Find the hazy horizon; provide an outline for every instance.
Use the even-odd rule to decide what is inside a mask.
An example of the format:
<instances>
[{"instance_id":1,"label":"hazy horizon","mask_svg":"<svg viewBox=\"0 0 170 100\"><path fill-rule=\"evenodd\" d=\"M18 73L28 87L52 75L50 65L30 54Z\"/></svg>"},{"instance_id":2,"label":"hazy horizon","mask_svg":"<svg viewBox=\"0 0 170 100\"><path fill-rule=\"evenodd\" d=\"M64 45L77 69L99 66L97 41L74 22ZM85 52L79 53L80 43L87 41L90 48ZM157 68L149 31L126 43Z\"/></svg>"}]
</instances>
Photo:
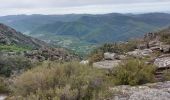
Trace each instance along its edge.
<instances>
[{"instance_id":1,"label":"hazy horizon","mask_svg":"<svg viewBox=\"0 0 170 100\"><path fill-rule=\"evenodd\" d=\"M68 0L21 0L23 1L15 0L1 0L0 7L0 16L11 15L27 14L28 15L35 14L54 15L73 14L98 14L117 13L143 13L158 12L169 13L170 11L170 1L168 0L127 0L118 0L120 1L114 0L74 0L76 1Z\"/></svg>"},{"instance_id":2,"label":"hazy horizon","mask_svg":"<svg viewBox=\"0 0 170 100\"><path fill-rule=\"evenodd\" d=\"M153 14L151 13L155 14L158 13L162 14L160 13L165 14L170 14L170 12L151 12L137 13L121 13L112 12L108 13L96 14L86 13L78 14L74 13L62 14L14 14L4 15L0 15L0 17L1 17L5 16L3 17L8 16L20 16L24 15L22 16L26 15L24 16L38 15L42 15L47 16L45 15L49 16L47 15L54 15L59 16L62 15L60 16L65 15L84 15L82 14L87 15L98 15L111 14L123 14L121 15L125 14L123 15L130 14L134 15L145 14Z\"/></svg>"}]
</instances>

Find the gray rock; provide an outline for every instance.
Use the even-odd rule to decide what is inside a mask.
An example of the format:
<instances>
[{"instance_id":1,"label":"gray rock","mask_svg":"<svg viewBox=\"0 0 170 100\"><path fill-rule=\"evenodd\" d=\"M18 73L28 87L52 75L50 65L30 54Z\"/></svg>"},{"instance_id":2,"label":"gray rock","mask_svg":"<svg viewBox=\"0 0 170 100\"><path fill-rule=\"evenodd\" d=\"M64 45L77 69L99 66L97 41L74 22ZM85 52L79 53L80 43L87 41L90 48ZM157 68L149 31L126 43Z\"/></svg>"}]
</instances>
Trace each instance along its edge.
<instances>
[{"instance_id":1,"label":"gray rock","mask_svg":"<svg viewBox=\"0 0 170 100\"><path fill-rule=\"evenodd\" d=\"M148 44L150 49L152 47L157 47L161 45L162 43L161 42L157 40L152 40L154 41L150 41Z\"/></svg>"},{"instance_id":2,"label":"gray rock","mask_svg":"<svg viewBox=\"0 0 170 100\"><path fill-rule=\"evenodd\" d=\"M94 63L93 62L93 67L104 69L110 69L116 67L120 64L121 60L112 60L114 61L108 60L104 60L106 61L102 61Z\"/></svg>"},{"instance_id":3,"label":"gray rock","mask_svg":"<svg viewBox=\"0 0 170 100\"><path fill-rule=\"evenodd\" d=\"M170 93L166 92L156 89L147 89L149 90L144 90L136 92L130 96L129 100L169 100L170 96Z\"/></svg>"},{"instance_id":4,"label":"gray rock","mask_svg":"<svg viewBox=\"0 0 170 100\"><path fill-rule=\"evenodd\" d=\"M170 45L161 45L160 48L160 50L164 52L165 53L169 53L170 51Z\"/></svg>"},{"instance_id":5,"label":"gray rock","mask_svg":"<svg viewBox=\"0 0 170 100\"><path fill-rule=\"evenodd\" d=\"M128 52L127 54L131 56L138 57L150 56L153 51L151 49L147 49L141 50L137 49L134 51Z\"/></svg>"},{"instance_id":6,"label":"gray rock","mask_svg":"<svg viewBox=\"0 0 170 100\"><path fill-rule=\"evenodd\" d=\"M118 55L117 59L119 60L123 60L127 59L127 56L123 55Z\"/></svg>"},{"instance_id":7,"label":"gray rock","mask_svg":"<svg viewBox=\"0 0 170 100\"><path fill-rule=\"evenodd\" d=\"M104 59L107 60L114 60L119 56L115 53L106 52L105 54L104 52Z\"/></svg>"},{"instance_id":8,"label":"gray rock","mask_svg":"<svg viewBox=\"0 0 170 100\"><path fill-rule=\"evenodd\" d=\"M170 57L161 57L163 58L159 58L155 59L154 63L158 68L165 67L169 67L170 63Z\"/></svg>"},{"instance_id":9,"label":"gray rock","mask_svg":"<svg viewBox=\"0 0 170 100\"><path fill-rule=\"evenodd\" d=\"M113 88L110 89L115 93L113 98L108 99L111 100L169 100L170 96L170 81L166 81L168 82L163 82L148 84L146 84L142 86L129 86L127 85L117 86Z\"/></svg>"},{"instance_id":10,"label":"gray rock","mask_svg":"<svg viewBox=\"0 0 170 100\"><path fill-rule=\"evenodd\" d=\"M89 61L87 60L83 60L79 63L82 64L89 64Z\"/></svg>"}]
</instances>

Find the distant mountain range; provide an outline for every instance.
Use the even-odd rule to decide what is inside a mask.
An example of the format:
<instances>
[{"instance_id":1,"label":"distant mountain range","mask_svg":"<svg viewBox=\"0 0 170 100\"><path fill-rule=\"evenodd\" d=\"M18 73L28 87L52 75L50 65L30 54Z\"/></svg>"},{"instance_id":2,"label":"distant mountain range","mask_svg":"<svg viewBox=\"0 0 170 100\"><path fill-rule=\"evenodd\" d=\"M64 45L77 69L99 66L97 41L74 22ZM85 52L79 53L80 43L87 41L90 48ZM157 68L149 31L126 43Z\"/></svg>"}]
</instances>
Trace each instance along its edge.
<instances>
[{"instance_id":1,"label":"distant mountain range","mask_svg":"<svg viewBox=\"0 0 170 100\"><path fill-rule=\"evenodd\" d=\"M84 44L102 44L107 42L124 41L125 41L131 38L142 37L145 33L157 31L163 28L170 26L170 14L164 13L158 13L136 14L128 14L110 13L112 14L94 15L84 14L76 15L72 14L68 15L18 15L6 16L0 17L0 22L4 23L12 27L17 30L29 35L34 36L47 41L55 44L73 49L74 45L78 46L82 46L86 48L88 46L84 46ZM80 43L81 41L81 45L77 44L78 43ZM77 47L74 49L78 49Z\"/></svg>"},{"instance_id":2,"label":"distant mountain range","mask_svg":"<svg viewBox=\"0 0 170 100\"><path fill-rule=\"evenodd\" d=\"M89 42L100 43L116 41L124 40L135 37L142 36L144 33L158 30L158 29L166 27L170 25L170 14L163 13L159 13L137 14L126 14L110 13L112 14L96 15L76 15L72 14L68 15L22 15L6 16L0 17L0 22L4 23L14 28L19 31L31 33L31 35L40 34L49 36L62 35L78 37L80 39L85 40Z\"/></svg>"}]
</instances>

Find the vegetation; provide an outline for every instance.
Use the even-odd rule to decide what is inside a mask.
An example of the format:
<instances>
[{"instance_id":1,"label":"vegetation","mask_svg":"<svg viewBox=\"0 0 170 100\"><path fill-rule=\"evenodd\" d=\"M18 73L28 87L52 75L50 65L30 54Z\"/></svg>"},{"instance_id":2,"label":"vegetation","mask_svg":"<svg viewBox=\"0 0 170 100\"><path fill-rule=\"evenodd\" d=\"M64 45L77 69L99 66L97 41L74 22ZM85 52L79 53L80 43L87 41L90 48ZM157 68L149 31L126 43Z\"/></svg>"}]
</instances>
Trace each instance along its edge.
<instances>
[{"instance_id":1,"label":"vegetation","mask_svg":"<svg viewBox=\"0 0 170 100\"><path fill-rule=\"evenodd\" d=\"M124 41L130 38L135 37L141 36L145 33L152 31L158 30L158 28L163 27L170 25L169 22L169 14L165 14L163 18L162 15L158 14L152 15L154 14L140 15L136 15L118 14L106 14L104 15L83 15L77 19L68 22L61 20L62 21L44 22L43 25L37 25L38 27L31 30L28 31L30 31L32 36L37 35L45 35L47 34L53 36L51 37L58 35L68 36L80 38L81 40L85 40L86 42L95 43L104 43L118 41ZM152 20L148 17L146 16L152 16ZM160 22L160 18L164 19L166 20L161 20ZM154 17L157 16L161 16L159 17L161 18ZM74 15L77 16L81 16L79 15ZM168 19L165 19L166 16ZM19 27L14 26L17 28Z\"/></svg>"},{"instance_id":2,"label":"vegetation","mask_svg":"<svg viewBox=\"0 0 170 100\"><path fill-rule=\"evenodd\" d=\"M170 27L168 28L163 30L158 33L159 36L160 34L161 40L161 41L165 43L170 44L170 30L169 32Z\"/></svg>"},{"instance_id":3,"label":"vegetation","mask_svg":"<svg viewBox=\"0 0 170 100\"><path fill-rule=\"evenodd\" d=\"M16 97L20 96L20 98L28 100L94 100L101 99L108 94L104 91L107 91L108 87L107 86L108 82L108 78L105 74L105 71L99 70L87 65L81 65L78 63L73 62L71 63L62 64L50 63L46 63L41 66L26 72L19 76L14 83L14 87L13 89L15 96ZM15 98L18 99L20 99L19 98Z\"/></svg>"},{"instance_id":4,"label":"vegetation","mask_svg":"<svg viewBox=\"0 0 170 100\"><path fill-rule=\"evenodd\" d=\"M106 52L110 52L114 53L123 54L127 52L132 51L137 48L137 44L141 41L136 40L133 40L129 41L125 43L115 43L111 44L107 43L109 44L105 44L102 46L97 48L91 52L89 58L91 63L94 62L95 62L99 61L103 59L103 54Z\"/></svg>"},{"instance_id":5,"label":"vegetation","mask_svg":"<svg viewBox=\"0 0 170 100\"><path fill-rule=\"evenodd\" d=\"M16 78L13 85L12 86L11 90L13 91L13 97L10 97L17 100L19 99L24 100L22 99L31 100L98 100L106 98L111 96L111 92L113 95L113 91L109 91L109 87L111 87L115 85L137 85L144 84L148 82L154 82L154 67L151 65L147 65L142 62L143 61L135 60L128 60L130 61L126 61L121 65L114 69L108 74L106 74L106 72L107 71L94 68L92 66L86 65L82 65L76 62L72 62L61 64L53 62L46 62L40 66L39 66L24 73Z\"/></svg>"},{"instance_id":6,"label":"vegetation","mask_svg":"<svg viewBox=\"0 0 170 100\"><path fill-rule=\"evenodd\" d=\"M165 70L163 73L163 77L165 81L170 81L170 68L169 70Z\"/></svg>"},{"instance_id":7,"label":"vegetation","mask_svg":"<svg viewBox=\"0 0 170 100\"><path fill-rule=\"evenodd\" d=\"M147 65L143 62L140 60L129 60L127 61L126 61L115 69L113 70L112 70L111 74L113 77L115 81L115 84L120 85L139 85L144 84L149 82L153 82L155 81L154 77L155 67L151 65Z\"/></svg>"},{"instance_id":8,"label":"vegetation","mask_svg":"<svg viewBox=\"0 0 170 100\"><path fill-rule=\"evenodd\" d=\"M15 45L0 45L0 51L11 52L19 52L23 51L30 50L29 48L20 47Z\"/></svg>"},{"instance_id":9,"label":"vegetation","mask_svg":"<svg viewBox=\"0 0 170 100\"><path fill-rule=\"evenodd\" d=\"M23 71L27 69L31 68L32 64L31 61L24 57L20 56L6 56L8 57L1 56L0 59L0 75L7 77L9 77L13 74L16 73L20 73L20 71Z\"/></svg>"}]
</instances>

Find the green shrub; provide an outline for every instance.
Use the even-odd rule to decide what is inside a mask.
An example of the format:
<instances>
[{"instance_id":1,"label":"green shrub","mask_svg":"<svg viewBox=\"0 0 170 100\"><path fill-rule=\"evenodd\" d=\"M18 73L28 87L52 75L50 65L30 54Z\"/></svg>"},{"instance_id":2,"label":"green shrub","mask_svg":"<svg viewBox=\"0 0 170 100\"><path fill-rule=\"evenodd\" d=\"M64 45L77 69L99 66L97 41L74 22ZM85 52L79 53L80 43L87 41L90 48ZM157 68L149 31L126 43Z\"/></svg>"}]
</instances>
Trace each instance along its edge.
<instances>
[{"instance_id":1,"label":"green shrub","mask_svg":"<svg viewBox=\"0 0 170 100\"><path fill-rule=\"evenodd\" d=\"M89 59L89 63L92 64L93 62L97 62L102 60L104 58L104 54L101 52L97 52L99 53L96 53L92 55L91 56Z\"/></svg>"},{"instance_id":2,"label":"green shrub","mask_svg":"<svg viewBox=\"0 0 170 100\"><path fill-rule=\"evenodd\" d=\"M112 74L116 84L119 85L139 85L144 84L150 82L154 82L154 77L155 67L154 67L151 65L147 65L143 62L139 60L130 60L126 61L122 64L112 71Z\"/></svg>"},{"instance_id":3,"label":"green shrub","mask_svg":"<svg viewBox=\"0 0 170 100\"><path fill-rule=\"evenodd\" d=\"M0 59L0 75L8 77L12 76L10 75L16 73L14 72L18 73L19 71L29 69L32 65L31 61L28 59L22 56L1 56Z\"/></svg>"},{"instance_id":4,"label":"green shrub","mask_svg":"<svg viewBox=\"0 0 170 100\"><path fill-rule=\"evenodd\" d=\"M96 100L102 97L102 92L108 88L106 83L104 82L108 79L105 75L105 71L99 70L87 65L82 65L78 63L73 62L71 63L62 64L50 63L46 63L41 66L26 72L17 78L13 85L13 89L16 98L19 97L23 99L30 100L89 100L94 99Z\"/></svg>"},{"instance_id":5,"label":"green shrub","mask_svg":"<svg viewBox=\"0 0 170 100\"><path fill-rule=\"evenodd\" d=\"M23 47L15 45L0 45L0 51L13 52L18 52L30 50L30 48L26 47L21 46Z\"/></svg>"},{"instance_id":6,"label":"green shrub","mask_svg":"<svg viewBox=\"0 0 170 100\"><path fill-rule=\"evenodd\" d=\"M169 70L165 70L163 73L163 77L165 81L170 81L170 68Z\"/></svg>"}]
</instances>

